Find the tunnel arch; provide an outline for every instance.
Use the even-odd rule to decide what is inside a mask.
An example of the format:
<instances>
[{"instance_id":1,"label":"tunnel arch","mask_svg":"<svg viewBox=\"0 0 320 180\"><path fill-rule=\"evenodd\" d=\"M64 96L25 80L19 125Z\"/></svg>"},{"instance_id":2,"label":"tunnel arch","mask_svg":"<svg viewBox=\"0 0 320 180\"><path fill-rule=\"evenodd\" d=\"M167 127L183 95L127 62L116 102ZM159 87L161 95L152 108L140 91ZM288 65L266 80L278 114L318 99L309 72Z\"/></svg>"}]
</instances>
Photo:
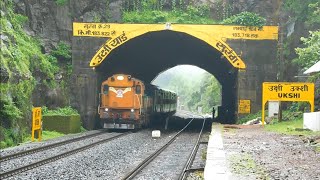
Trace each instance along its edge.
<instances>
[{"instance_id":1,"label":"tunnel arch","mask_svg":"<svg viewBox=\"0 0 320 180\"><path fill-rule=\"evenodd\" d=\"M107 60L103 61L100 65L95 68L97 75L97 84L100 85L103 80L115 73L125 73L149 83L160 73L168 69L181 64L187 64L196 66L205 70L215 76L221 85L222 87L222 102L219 117L221 122L231 123L235 121L235 114L237 106L237 83L238 69L231 64L220 51L200 39L186 33L174 31L153 31L136 37L116 48L107 56Z\"/></svg>"},{"instance_id":2,"label":"tunnel arch","mask_svg":"<svg viewBox=\"0 0 320 180\"><path fill-rule=\"evenodd\" d=\"M199 39L205 42L222 53L226 60L235 67L241 69L245 69L246 65L231 47L225 42L214 37L214 34L209 34L204 30L202 31L196 30L189 26L179 25L172 25L172 27L170 23L167 23L164 28L162 26L151 24L146 24L141 27L137 29L132 30L128 30L127 32L123 31L120 35L107 40L96 53L93 57L90 63L90 66L93 67L99 66L103 61L107 59L108 55L115 49L121 46L126 43L132 39L139 37L152 32L167 31L171 31L183 33L190 35Z\"/></svg>"}]
</instances>

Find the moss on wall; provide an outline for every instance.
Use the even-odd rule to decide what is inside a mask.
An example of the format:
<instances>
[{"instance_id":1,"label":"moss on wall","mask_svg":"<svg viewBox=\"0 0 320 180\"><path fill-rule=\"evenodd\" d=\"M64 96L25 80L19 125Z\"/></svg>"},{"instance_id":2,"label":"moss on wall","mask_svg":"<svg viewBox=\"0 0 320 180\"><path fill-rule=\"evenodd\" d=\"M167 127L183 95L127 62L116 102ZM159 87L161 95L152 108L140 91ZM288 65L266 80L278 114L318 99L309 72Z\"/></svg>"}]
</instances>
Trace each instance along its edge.
<instances>
[{"instance_id":1,"label":"moss on wall","mask_svg":"<svg viewBox=\"0 0 320 180\"><path fill-rule=\"evenodd\" d=\"M80 115L71 115L67 116L57 115L44 115L43 118L43 129L46 130L61 132L66 134L71 133L76 133L80 132L80 124L81 126L80 119Z\"/></svg>"}]
</instances>

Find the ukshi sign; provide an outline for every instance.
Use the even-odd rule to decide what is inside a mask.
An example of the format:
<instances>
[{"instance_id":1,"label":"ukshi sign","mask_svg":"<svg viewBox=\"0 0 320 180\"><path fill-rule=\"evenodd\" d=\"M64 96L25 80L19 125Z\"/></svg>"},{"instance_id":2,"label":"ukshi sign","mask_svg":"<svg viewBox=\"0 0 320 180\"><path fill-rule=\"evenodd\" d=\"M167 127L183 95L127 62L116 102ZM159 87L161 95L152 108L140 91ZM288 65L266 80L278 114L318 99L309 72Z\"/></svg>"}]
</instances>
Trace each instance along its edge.
<instances>
[{"instance_id":1,"label":"ukshi sign","mask_svg":"<svg viewBox=\"0 0 320 180\"><path fill-rule=\"evenodd\" d=\"M264 81L262 91L263 89L262 100L262 124L264 124L264 115L265 105L267 101L306 101L310 103L311 107L311 111L313 112L314 108L314 84L312 83L284 82L265 82Z\"/></svg>"}]
</instances>

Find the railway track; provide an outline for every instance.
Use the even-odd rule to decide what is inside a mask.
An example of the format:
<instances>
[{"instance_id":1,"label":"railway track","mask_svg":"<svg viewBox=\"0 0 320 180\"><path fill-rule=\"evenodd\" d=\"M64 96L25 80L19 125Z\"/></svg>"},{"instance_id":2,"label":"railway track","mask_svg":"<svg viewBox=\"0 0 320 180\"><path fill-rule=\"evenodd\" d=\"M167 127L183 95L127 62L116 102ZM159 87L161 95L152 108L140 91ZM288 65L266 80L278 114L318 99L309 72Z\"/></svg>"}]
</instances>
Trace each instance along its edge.
<instances>
[{"instance_id":1,"label":"railway track","mask_svg":"<svg viewBox=\"0 0 320 180\"><path fill-rule=\"evenodd\" d=\"M198 138L192 151L191 154L190 154L186 164L185 165L182 172L179 177L179 180L183 180L187 178L188 176L188 175L191 171L200 170L204 171L204 168L192 169L191 167L192 165L199 148L200 143L201 143L200 141L204 127L205 123L205 118L204 118L201 130L200 131Z\"/></svg>"},{"instance_id":2,"label":"railway track","mask_svg":"<svg viewBox=\"0 0 320 180\"><path fill-rule=\"evenodd\" d=\"M108 138L92 143L88 145L83 146L57 155L32 163L28 165L17 168L0 174L0 179L2 179L10 177L25 171L27 171L36 167L38 167L49 163L57 160L71 155L85 150L93 147L100 144L108 142L129 134L130 132L126 132L128 133L124 133Z\"/></svg>"},{"instance_id":3,"label":"railway track","mask_svg":"<svg viewBox=\"0 0 320 180\"><path fill-rule=\"evenodd\" d=\"M49 149L61 146L67 144L75 142L89 138L97 136L102 134L106 132L104 131L100 131L100 132L92 134L85 136L83 136L67 140L59 142L36 148L35 148L28 150L20 152L7 155L3 156L0 156L0 163L17 158L21 157L35 153Z\"/></svg>"},{"instance_id":4,"label":"railway track","mask_svg":"<svg viewBox=\"0 0 320 180\"><path fill-rule=\"evenodd\" d=\"M141 172L142 168L143 169L151 162L161 153L169 146L173 143L178 136L189 126L194 119L193 117L186 126L177 133L164 145L144 160L122 178L122 180L128 180L132 179ZM187 173L189 169L196 154L197 150L199 146L200 139L205 122L205 118L198 138L196 144L193 149L185 166L183 169L182 175L179 177L186 177L186 173Z\"/></svg>"}]
</instances>

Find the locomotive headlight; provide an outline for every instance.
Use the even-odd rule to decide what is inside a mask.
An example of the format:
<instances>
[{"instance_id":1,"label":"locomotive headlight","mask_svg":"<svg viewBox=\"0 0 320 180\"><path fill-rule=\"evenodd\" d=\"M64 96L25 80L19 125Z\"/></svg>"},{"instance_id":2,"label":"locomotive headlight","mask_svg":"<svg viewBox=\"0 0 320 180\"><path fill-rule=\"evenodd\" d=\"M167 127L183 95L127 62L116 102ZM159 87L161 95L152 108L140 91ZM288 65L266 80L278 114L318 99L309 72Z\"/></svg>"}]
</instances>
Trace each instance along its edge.
<instances>
[{"instance_id":1,"label":"locomotive headlight","mask_svg":"<svg viewBox=\"0 0 320 180\"><path fill-rule=\"evenodd\" d=\"M131 112L134 112L134 109L131 109Z\"/></svg>"},{"instance_id":2,"label":"locomotive headlight","mask_svg":"<svg viewBox=\"0 0 320 180\"><path fill-rule=\"evenodd\" d=\"M117 80L124 80L124 76L120 75L118 77L117 75Z\"/></svg>"},{"instance_id":3,"label":"locomotive headlight","mask_svg":"<svg viewBox=\"0 0 320 180\"><path fill-rule=\"evenodd\" d=\"M105 108L105 111L108 111L108 108Z\"/></svg>"}]
</instances>

